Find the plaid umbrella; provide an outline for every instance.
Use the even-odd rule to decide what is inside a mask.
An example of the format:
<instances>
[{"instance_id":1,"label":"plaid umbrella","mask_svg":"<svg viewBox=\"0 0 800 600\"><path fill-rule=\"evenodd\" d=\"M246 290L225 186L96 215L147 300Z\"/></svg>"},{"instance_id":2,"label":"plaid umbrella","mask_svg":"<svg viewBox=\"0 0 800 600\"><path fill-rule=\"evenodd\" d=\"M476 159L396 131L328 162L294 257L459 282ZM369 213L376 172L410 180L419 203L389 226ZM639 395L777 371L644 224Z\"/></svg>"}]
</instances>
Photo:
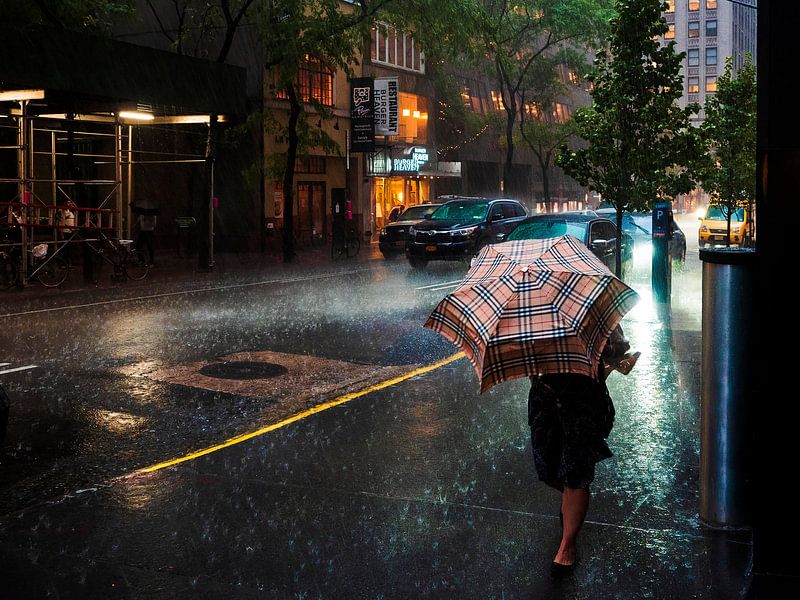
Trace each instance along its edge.
<instances>
[{"instance_id":1,"label":"plaid umbrella","mask_svg":"<svg viewBox=\"0 0 800 600\"><path fill-rule=\"evenodd\" d=\"M463 350L473 365L481 382L481 393L500 382L526 376L557 373L577 373L597 378L602 351L613 329L638 300L637 294L614 275L575 237L567 235L556 238L513 241L487 246L477 257L459 287L441 301L425 323L426 327L438 332Z\"/></svg>"}]
</instances>

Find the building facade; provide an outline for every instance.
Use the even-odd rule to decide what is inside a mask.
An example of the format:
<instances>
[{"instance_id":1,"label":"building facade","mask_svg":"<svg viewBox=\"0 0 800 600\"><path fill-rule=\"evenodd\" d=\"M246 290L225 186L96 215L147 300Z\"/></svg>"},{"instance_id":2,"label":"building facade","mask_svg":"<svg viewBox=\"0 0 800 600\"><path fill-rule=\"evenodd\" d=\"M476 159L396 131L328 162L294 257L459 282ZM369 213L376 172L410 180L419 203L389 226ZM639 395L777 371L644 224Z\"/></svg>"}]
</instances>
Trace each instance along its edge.
<instances>
[{"instance_id":1,"label":"building facade","mask_svg":"<svg viewBox=\"0 0 800 600\"><path fill-rule=\"evenodd\" d=\"M724 0L667 0L668 8L664 14L670 31L661 39L665 43L673 40L676 44L676 51L687 53L684 62L684 94L681 100L682 108L691 103L698 103L702 110L693 118L697 126L704 117L703 107L707 96L716 92L717 78L724 72L726 57L732 57L734 70L738 70L744 62L745 54L750 53L755 63L756 43L756 19L755 0L752 8Z\"/></svg>"},{"instance_id":2,"label":"building facade","mask_svg":"<svg viewBox=\"0 0 800 600\"><path fill-rule=\"evenodd\" d=\"M684 65L684 92L679 104L682 108L691 103L698 103L701 109L692 119L693 125L699 126L704 118L704 106L707 98L716 92L718 78L724 71L726 58L731 57L735 73L742 65L748 52L756 61L756 0L749 0L753 7L727 0L667 0L668 7L664 14L669 30L662 38L662 43L675 42L677 52L685 52ZM689 212L707 204L707 194L699 187L691 193L677 198L676 210Z\"/></svg>"}]
</instances>

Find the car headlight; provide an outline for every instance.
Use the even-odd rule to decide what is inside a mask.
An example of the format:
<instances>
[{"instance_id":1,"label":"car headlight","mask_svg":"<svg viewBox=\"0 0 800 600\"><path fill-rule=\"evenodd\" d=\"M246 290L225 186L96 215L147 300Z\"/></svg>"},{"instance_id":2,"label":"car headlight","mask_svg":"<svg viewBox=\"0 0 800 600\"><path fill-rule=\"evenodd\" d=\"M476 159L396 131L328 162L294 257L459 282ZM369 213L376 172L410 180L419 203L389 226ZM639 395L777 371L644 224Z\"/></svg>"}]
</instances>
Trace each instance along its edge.
<instances>
[{"instance_id":1,"label":"car headlight","mask_svg":"<svg viewBox=\"0 0 800 600\"><path fill-rule=\"evenodd\" d=\"M413 226L411 226L408 231L408 235L411 236L415 236L417 231L416 230Z\"/></svg>"},{"instance_id":2,"label":"car headlight","mask_svg":"<svg viewBox=\"0 0 800 600\"><path fill-rule=\"evenodd\" d=\"M387 235L387 231L386 228L381 228L379 236L383 236Z\"/></svg>"},{"instance_id":3,"label":"car headlight","mask_svg":"<svg viewBox=\"0 0 800 600\"><path fill-rule=\"evenodd\" d=\"M708 230L707 226L703 225L700 227L700 231L706 233L708 232Z\"/></svg>"},{"instance_id":4,"label":"car headlight","mask_svg":"<svg viewBox=\"0 0 800 600\"><path fill-rule=\"evenodd\" d=\"M733 232L738 233L740 232L741 226L733 226L732 228Z\"/></svg>"},{"instance_id":5,"label":"car headlight","mask_svg":"<svg viewBox=\"0 0 800 600\"><path fill-rule=\"evenodd\" d=\"M452 231L451 233L453 237L458 237L467 238L474 234L477 230L479 226L474 226L472 227L464 228Z\"/></svg>"}]
</instances>

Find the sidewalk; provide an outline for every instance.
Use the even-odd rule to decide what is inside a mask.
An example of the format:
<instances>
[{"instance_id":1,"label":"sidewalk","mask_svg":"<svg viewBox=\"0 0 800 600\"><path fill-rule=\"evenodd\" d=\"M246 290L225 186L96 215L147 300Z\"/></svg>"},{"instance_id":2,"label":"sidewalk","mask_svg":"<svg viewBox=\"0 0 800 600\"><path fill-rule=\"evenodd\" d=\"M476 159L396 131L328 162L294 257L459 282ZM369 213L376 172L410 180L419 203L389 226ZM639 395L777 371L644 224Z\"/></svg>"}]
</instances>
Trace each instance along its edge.
<instances>
[{"instance_id":1,"label":"sidewalk","mask_svg":"<svg viewBox=\"0 0 800 600\"><path fill-rule=\"evenodd\" d=\"M193 284L199 288L235 282L240 283L260 280L272 276L284 277L304 273L334 272L368 268L368 265L384 260L377 243L364 242L356 257L332 259L330 244L297 248L295 259L290 263L284 263L281 255L275 252L253 253L219 253L214 255L214 266L211 271L200 270L197 255L179 256L174 252L159 250L155 262L147 277L143 281L122 280L116 281L111 278L111 267L105 264L95 273L96 283L84 281L81 264L74 265L67 280L57 288L46 288L32 280L24 289L0 291L0 315L16 310L25 305L38 305L68 298L76 303L85 298L95 300L99 295L134 292L141 295L163 292L165 286L187 287Z\"/></svg>"}]
</instances>

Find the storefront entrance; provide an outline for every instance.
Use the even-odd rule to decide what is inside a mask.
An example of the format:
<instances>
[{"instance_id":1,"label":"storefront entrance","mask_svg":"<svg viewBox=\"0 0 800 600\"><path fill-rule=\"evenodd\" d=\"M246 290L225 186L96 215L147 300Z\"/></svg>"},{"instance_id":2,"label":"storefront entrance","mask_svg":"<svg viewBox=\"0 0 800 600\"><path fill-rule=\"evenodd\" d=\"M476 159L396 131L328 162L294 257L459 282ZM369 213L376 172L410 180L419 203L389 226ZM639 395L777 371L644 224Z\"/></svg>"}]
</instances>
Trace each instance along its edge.
<instances>
[{"instance_id":1,"label":"storefront entrance","mask_svg":"<svg viewBox=\"0 0 800 600\"><path fill-rule=\"evenodd\" d=\"M374 211L377 231L387 223L390 214L395 207L407 207L430 201L430 181L421 178L409 177L373 177L372 195L375 202Z\"/></svg>"},{"instance_id":2,"label":"storefront entrance","mask_svg":"<svg viewBox=\"0 0 800 600\"><path fill-rule=\"evenodd\" d=\"M297 239L314 238L322 236L325 231L325 182L302 182L297 184L297 217L295 227Z\"/></svg>"}]
</instances>

